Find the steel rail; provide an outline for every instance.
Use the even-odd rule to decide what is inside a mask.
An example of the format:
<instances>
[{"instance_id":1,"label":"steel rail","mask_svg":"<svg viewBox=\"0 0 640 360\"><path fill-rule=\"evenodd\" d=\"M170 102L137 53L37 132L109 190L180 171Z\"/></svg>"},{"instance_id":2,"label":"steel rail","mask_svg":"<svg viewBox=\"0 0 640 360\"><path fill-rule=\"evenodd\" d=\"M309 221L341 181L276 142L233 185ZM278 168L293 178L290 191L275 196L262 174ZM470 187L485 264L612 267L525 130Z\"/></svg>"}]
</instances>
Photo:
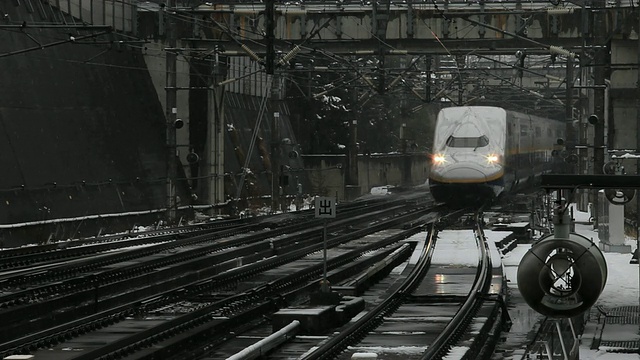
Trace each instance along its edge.
<instances>
[{"instance_id":1,"label":"steel rail","mask_svg":"<svg viewBox=\"0 0 640 360\"><path fill-rule=\"evenodd\" d=\"M138 245L147 241L170 239L187 234L197 235L201 232L209 232L223 228L230 228L255 223L255 217L237 220L219 221L167 228L135 232L131 232L65 241L61 241L43 245L5 249L0 251L0 269L15 268L11 263L31 264L48 260L88 254L92 246L99 251L105 251L133 245Z\"/></svg>"},{"instance_id":2,"label":"steel rail","mask_svg":"<svg viewBox=\"0 0 640 360\"><path fill-rule=\"evenodd\" d=\"M178 350L184 347L186 341L190 349L194 344L194 338L215 338L221 329L229 329L242 323L234 316L224 320L212 321L212 312L221 305L217 303L200 309L164 324L141 332L108 345L73 358L79 360L117 357L119 353L126 353L149 346L158 341L163 333L172 332L176 334L186 331L187 323L197 323L199 327L188 337L178 337L171 346L167 345L161 347L144 349L144 358L165 358L171 355L176 355ZM259 303L265 307L265 311L275 311L280 297L268 299L273 296L284 293L287 289L302 283L306 284L301 288L309 292L310 286L307 282L310 277L316 277L321 273L323 264L319 263L312 266L267 284L261 285L235 296L244 304L251 303L241 298L248 296L254 299L254 303ZM329 261L331 267L353 263L354 259L362 254L389 244L418 231L419 227L415 227L399 234L366 246L351 251ZM274 259L279 264L298 258L318 250L318 245L312 245L305 248L296 250L282 259ZM335 243L343 243L361 236L350 234L333 239ZM250 312L254 318L264 314L250 309L242 312L241 316L246 312ZM388 253L394 252L397 247L384 251ZM235 278L234 274L225 273L225 275ZM258 268L260 264L253 264L249 266ZM290 293L286 297L295 296ZM396 223L394 219L389 223Z\"/></svg>"},{"instance_id":3,"label":"steel rail","mask_svg":"<svg viewBox=\"0 0 640 360\"><path fill-rule=\"evenodd\" d=\"M246 277L248 273L253 273L258 272L270 267L276 266L277 264L282 262L285 257L281 257L278 259L270 259L267 261L273 265L269 265L265 262L259 262L245 269L245 271L234 270L226 271L223 275L224 281L236 281L241 278ZM411 217L420 216L420 211L416 214L406 214L399 217L404 220L393 219L385 223L387 224L377 224L349 234L340 236L331 242L331 244L338 244L342 241L345 241L350 237L356 236L354 234L362 235L379 230L385 226L396 224L400 221L411 221L415 222L417 220L411 220ZM175 294L168 297L176 298L176 294L184 296L185 293L192 294L196 291L201 291L221 283L218 281L203 281L201 277L198 280L199 286L196 282L181 289L189 289L189 291L185 291L175 290L171 293ZM11 348L15 349L20 346L19 342L10 341L12 342L0 345L0 349L4 349L7 350ZM139 293L152 293L163 287L162 284L158 284L151 292L140 289ZM42 334L42 337L53 337L53 340L43 340L44 342L51 341L55 342L56 335L51 333L48 335ZM316 244L315 246L304 250L307 251L317 251L319 245ZM38 341L38 340L30 336L28 342ZM118 312L122 313L125 309L120 307ZM138 304L147 301L145 300L138 300ZM92 318L92 322L100 321L98 319ZM81 325L74 323L74 327L77 328ZM398 209L392 208L392 211L398 211ZM312 242L313 238L308 240ZM89 289L88 296L91 292ZM79 312L80 308L75 311ZM135 310L132 306L131 310ZM200 275L204 275L202 272ZM219 277L221 281L223 279ZM115 303L111 305L112 307ZM26 338L22 340L27 340Z\"/></svg>"},{"instance_id":4,"label":"steel rail","mask_svg":"<svg viewBox=\"0 0 640 360\"><path fill-rule=\"evenodd\" d=\"M34 268L21 272L0 273L0 287L17 286L30 283L70 278L74 274L85 272L122 261L135 259L175 248L187 246L231 236L271 228L276 228L270 230L271 236L275 236L300 230L319 225L314 223L306 223L302 225L291 224L292 219L276 221L280 216L272 216L252 224L242 226L222 228L204 229L193 232L182 233L178 230L168 232L174 234L152 239L135 241L128 239L127 245L137 245L141 243L166 242L162 244L132 250L122 253L107 255L100 258L95 257L73 262ZM372 201L360 204L340 207L338 213L341 217L355 216L359 213L392 206L396 202L384 204ZM7 297L0 296L0 303L33 293L41 294L46 293L46 285L14 293ZM89 247L80 247L69 250L74 256L90 254ZM43 256L48 258L59 255L62 251L52 251ZM123 247L122 243L116 243L111 246L107 244L105 250ZM258 238L263 235L247 236L247 241ZM311 215L311 211L303 211L300 215L306 216ZM203 248L199 250L193 250L192 253L207 250ZM27 255L27 258L33 256L37 258L39 254ZM341 222L337 221L332 224L339 226Z\"/></svg>"},{"instance_id":5,"label":"steel rail","mask_svg":"<svg viewBox=\"0 0 640 360\"><path fill-rule=\"evenodd\" d=\"M475 218L476 224L474 233L479 251L480 250L478 271L475 279L474 284L469 293L467 299L456 313L453 318L445 328L424 353L420 359L424 360L442 359L449 350L463 334L474 315L482 300L482 294L485 293L491 278L491 261L489 253L487 249L486 238L483 233L478 213Z\"/></svg>"},{"instance_id":6,"label":"steel rail","mask_svg":"<svg viewBox=\"0 0 640 360\"><path fill-rule=\"evenodd\" d=\"M426 244L418 262L408 277L397 290L386 299L339 334L305 355L302 359L307 360L311 360L332 359L350 344L356 338L361 338L371 329L376 327L382 322L385 315L395 310L402 303L405 294L408 294L417 286L428 270L435 246L436 239L435 235L437 232L433 223L427 237Z\"/></svg>"},{"instance_id":7,"label":"steel rail","mask_svg":"<svg viewBox=\"0 0 640 360\"><path fill-rule=\"evenodd\" d=\"M19 319L21 309L10 309L16 305L26 302L30 304L25 307L30 309L31 315L51 312L53 306L65 306L65 297L69 301L77 302L88 297L92 298L92 294L98 287L105 291L105 285L114 283L124 278L128 278L143 271L150 272L154 269L198 258L210 253L253 243L265 238L269 238L288 233L297 232L293 236L273 241L275 247L285 247L294 242L299 242L303 239L310 241L319 236L322 229L318 219L305 223L276 229L261 233L252 233L239 238L209 245L126 267L109 270L74 278L60 283L50 284L18 291L0 296L0 305L11 308L0 312L7 325L11 323L11 319ZM369 213L352 217L346 220L339 220L331 224L330 228L334 229L358 222L367 221L371 216L376 217L390 213L399 212L405 209L405 205L398 205L385 208L381 203L379 211L377 207L368 209ZM139 257L131 254L123 254L111 260L99 259L98 263L102 266L117 262ZM154 254L158 251L148 250L152 248L171 249L171 242L131 251L136 254L141 251L145 254ZM181 240L189 244L212 240L209 234L203 238L199 237ZM250 252L263 251L272 247L270 243L257 243ZM45 302L39 301L49 293L60 294L68 294ZM361 233L365 234L383 225L374 225L362 230L358 230L352 233ZM93 268L98 265L91 264L87 267ZM245 256L248 254L239 254Z\"/></svg>"}]
</instances>

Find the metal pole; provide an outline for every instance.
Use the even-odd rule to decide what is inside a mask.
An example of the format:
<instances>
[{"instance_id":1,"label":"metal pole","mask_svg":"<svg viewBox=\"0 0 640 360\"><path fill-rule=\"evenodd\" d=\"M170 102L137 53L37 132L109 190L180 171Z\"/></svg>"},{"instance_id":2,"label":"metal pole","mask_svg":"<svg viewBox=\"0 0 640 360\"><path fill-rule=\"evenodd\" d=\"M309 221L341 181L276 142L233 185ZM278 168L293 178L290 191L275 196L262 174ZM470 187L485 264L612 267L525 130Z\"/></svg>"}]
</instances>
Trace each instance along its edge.
<instances>
[{"instance_id":1,"label":"metal pole","mask_svg":"<svg viewBox=\"0 0 640 360\"><path fill-rule=\"evenodd\" d=\"M357 143L358 138L357 135L357 126L359 118L358 87L354 85L352 94L353 98L353 103L352 107L353 113L353 117L350 128L350 144L350 155L349 153L350 161L350 185L358 185L359 181L358 182Z\"/></svg>"},{"instance_id":2,"label":"metal pole","mask_svg":"<svg viewBox=\"0 0 640 360\"><path fill-rule=\"evenodd\" d=\"M639 263L638 270L640 275L640 195L636 189L636 226L636 253L639 259ZM640 151L640 94L638 94L639 90L637 88L636 91L636 152ZM640 84L640 36L638 42L638 46L637 61L638 67L637 76L638 84ZM636 174L640 174L640 160L636 160ZM638 12L638 26L640 26L640 7L635 10ZM639 302L640 304L640 297Z\"/></svg>"},{"instance_id":3,"label":"metal pole","mask_svg":"<svg viewBox=\"0 0 640 360\"><path fill-rule=\"evenodd\" d=\"M176 180L177 176L176 155L176 129L174 123L177 118L176 95L177 76L176 71L177 56L174 50L168 50L166 53L166 129L167 165L166 194L167 219L169 223L173 223L176 217L177 204L176 203ZM171 16L167 18L167 41L169 48L176 49L176 26L175 17ZM175 0L169 0L167 3L167 8L171 9L175 7Z\"/></svg>"},{"instance_id":4,"label":"metal pole","mask_svg":"<svg viewBox=\"0 0 640 360\"><path fill-rule=\"evenodd\" d=\"M608 54L606 46L606 29L605 18L606 14L604 9L605 5L604 0L594 0L594 25L594 45L598 46L595 53L594 80L595 89L594 90L594 113L599 119L594 126L594 174L603 174L604 158L604 146L605 112L604 103L605 73L605 65L608 59ZM599 222L598 216L599 202L597 189L594 200L596 211L594 218L594 228L598 228Z\"/></svg>"},{"instance_id":5,"label":"metal pole","mask_svg":"<svg viewBox=\"0 0 640 360\"><path fill-rule=\"evenodd\" d=\"M566 131L567 149L572 155L575 151L575 145L577 142L576 135L576 131L574 127L573 120L573 68L574 62L572 57L567 57L566 68L566 89L565 112ZM575 168L574 164L570 163L565 165L569 174L575 174Z\"/></svg>"},{"instance_id":6,"label":"metal pole","mask_svg":"<svg viewBox=\"0 0 640 360\"><path fill-rule=\"evenodd\" d=\"M275 87L277 82L275 75L271 75L274 77L272 87L270 106L272 119L271 132L271 153L272 175L272 196L271 207L273 212L275 212L279 209L280 197L280 160L279 155L280 150L279 121L279 112L275 111L275 102L274 98L277 91Z\"/></svg>"},{"instance_id":7,"label":"metal pole","mask_svg":"<svg viewBox=\"0 0 640 360\"><path fill-rule=\"evenodd\" d=\"M280 203L280 178L281 174L280 169L280 149L279 118L278 105L276 101L279 97L279 80L276 74L275 51L274 47L275 31L275 0L267 0L265 3L265 28L266 54L264 62L266 76L272 76L272 82L270 91L269 112L271 116L271 174L272 178L271 201L271 208L273 212L278 211Z\"/></svg>"},{"instance_id":8,"label":"metal pole","mask_svg":"<svg viewBox=\"0 0 640 360\"><path fill-rule=\"evenodd\" d=\"M564 360L568 360L568 355L566 347L562 334L560 323L561 320L556 320L555 322L556 328L562 351Z\"/></svg>"},{"instance_id":9,"label":"metal pole","mask_svg":"<svg viewBox=\"0 0 640 360\"><path fill-rule=\"evenodd\" d=\"M327 278L327 220L324 220L323 233L323 278L321 288L321 292L329 292L329 284Z\"/></svg>"},{"instance_id":10,"label":"metal pole","mask_svg":"<svg viewBox=\"0 0 640 360\"><path fill-rule=\"evenodd\" d=\"M571 224L571 220L568 209L564 207L567 205L567 201L563 197L563 193L559 189L557 197L558 197L556 205L555 205L553 222L554 226L554 237L557 239L569 239L570 234L571 230L570 226Z\"/></svg>"}]
</instances>

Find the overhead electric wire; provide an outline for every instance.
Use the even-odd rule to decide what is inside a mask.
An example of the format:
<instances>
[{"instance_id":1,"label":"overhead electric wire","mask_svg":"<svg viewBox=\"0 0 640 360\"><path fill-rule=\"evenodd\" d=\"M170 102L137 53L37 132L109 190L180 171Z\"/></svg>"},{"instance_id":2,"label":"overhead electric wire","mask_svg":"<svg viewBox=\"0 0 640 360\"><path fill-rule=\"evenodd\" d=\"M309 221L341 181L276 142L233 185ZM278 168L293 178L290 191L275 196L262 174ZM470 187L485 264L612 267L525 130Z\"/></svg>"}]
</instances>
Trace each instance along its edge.
<instances>
[{"instance_id":1,"label":"overhead electric wire","mask_svg":"<svg viewBox=\"0 0 640 360\"><path fill-rule=\"evenodd\" d=\"M271 82L273 81L273 77L268 77L263 94L262 100L260 105L258 114L252 135L247 155L244 162L240 179L236 189L236 195L233 201L238 201L241 195L247 173L249 169L249 165L251 158L253 150L259 131L262 119L267 108L267 91L271 86ZM271 130L275 132L275 129Z\"/></svg>"},{"instance_id":2,"label":"overhead electric wire","mask_svg":"<svg viewBox=\"0 0 640 360\"><path fill-rule=\"evenodd\" d=\"M446 48L446 46L443 42L439 37L435 36L436 39L447 52L447 53L453 57L453 56L450 51ZM222 27L219 23L218 25L219 28L228 31L232 32L229 28L228 24L226 24L226 27ZM469 31L472 31L477 26L473 24L469 24L471 25L468 25ZM184 16L184 15L175 14L175 15L182 16L184 20L189 19L189 20L193 20L193 18ZM249 41L256 41L257 44L261 44L254 39L246 38L248 42ZM460 83L462 82L463 78L460 73L458 79ZM245 34L248 30L249 33L259 34L256 32L251 32L250 29L245 29ZM389 48L393 48L391 45L383 41L382 43L389 47ZM350 38L352 37L348 34L343 34L343 36L348 36L346 37ZM305 58L309 58L304 54L301 54L297 56L304 56ZM205 22L206 20L195 19L197 20L195 21L200 21ZM236 36L240 36L241 35L236 32L234 32ZM442 16L446 18L446 17L442 11L441 10ZM373 37L376 38L375 34L372 34ZM322 54L327 55L327 51ZM458 72L460 71L459 67L457 67ZM437 9L437 4L435 4L435 8ZM434 35L436 34L430 29ZM356 26L361 26L358 24L356 24ZM379 39L377 39L381 41L383 40ZM318 50L316 49L311 49L314 50ZM252 6L254 6L253 3ZM253 18L256 19L258 18ZM460 31L462 30L457 30ZM334 56L337 57L339 56ZM345 60L340 60L343 61Z\"/></svg>"},{"instance_id":3,"label":"overhead electric wire","mask_svg":"<svg viewBox=\"0 0 640 360\"><path fill-rule=\"evenodd\" d=\"M174 17L183 21L196 22L201 24L205 24L205 26L210 26L211 22L207 19L202 19L198 17L190 16L187 15L179 9L172 9L173 11L165 11L165 15ZM447 52L450 55L454 58L451 53L447 48L443 41L439 37L435 36L436 39L440 44ZM349 63L348 60L343 59L338 55L333 54L333 59L342 63ZM118 66L104 64L94 63L90 62L92 58L84 62L88 64L105 66L109 66L118 67ZM306 58L312 58L314 57L304 53L296 54L297 57ZM462 82L463 78L460 73L460 69L458 66L457 62L455 62L459 77L458 80ZM257 44L262 44L255 39L253 39L246 37L242 37L249 41L254 42ZM326 51L319 52L325 56L330 53ZM475 28L475 25L469 25L470 31ZM383 41L382 43L391 48L391 45ZM230 66L241 66L234 63L230 63ZM120 3L130 4L132 3L121 1L117 1ZM245 32L253 33L248 27ZM160 57L160 55L149 54L146 56L156 56ZM350 63L349 67L356 69L358 67L353 66ZM434 7L438 11L437 5L434 0ZM359 74L364 80L367 77L361 74ZM353 38L348 34L343 34L349 38ZM440 10L443 17L446 19L446 17L442 11ZM253 7L255 11L255 3L252 3L252 7ZM256 20L260 17L253 17L254 20ZM342 86L338 81L337 86ZM375 34L371 35L376 38ZM330 20L327 20L327 24L328 24ZM430 29L434 35L436 34ZM317 51L317 49L310 49L313 50ZM255 34L259 34L256 31ZM64 61L69 61L67 60L61 60ZM228 24L226 28L228 29ZM135 46L127 45L133 47ZM99 54L95 56L99 56Z\"/></svg>"},{"instance_id":4,"label":"overhead electric wire","mask_svg":"<svg viewBox=\"0 0 640 360\"><path fill-rule=\"evenodd\" d=\"M438 36L434 36L434 37L451 57L455 59L455 58L447 48L443 40L441 40ZM458 73L458 77L457 80L461 83L463 79L463 77L458 66L456 61L456 69ZM329 57L330 58L337 61L346 63L349 61L345 60L342 60L339 56L334 54L333 58ZM476 27L475 23L467 26L468 29L469 27L469 31L472 31ZM348 33L344 34L342 35L348 38L352 38ZM387 46L392 49L393 47L389 44L383 41L383 45L384 43ZM326 56L330 53L326 51L323 51L322 54ZM317 49L310 49L306 49L312 51L316 50L317 52ZM298 56L305 56L305 59L306 58L305 54L301 54ZM430 29L433 35L435 35L435 33ZM373 37L376 38L375 34L372 34ZM446 17L443 12L442 14L446 19ZM358 24L356 24L356 26L361 26ZM459 28L458 31L462 31ZM337 89L340 86L336 86ZM429 25L425 23L427 26ZM228 30L228 26L227 24L227 28ZM545 76L547 75L543 75L541 76ZM542 62L543 60L539 61ZM364 75L363 78L365 78ZM298 86L297 83L296 86ZM437 3L436 6L437 8ZM247 30L249 29L244 29ZM382 39L377 39L380 40Z\"/></svg>"},{"instance_id":5,"label":"overhead electric wire","mask_svg":"<svg viewBox=\"0 0 640 360\"><path fill-rule=\"evenodd\" d=\"M5 57L22 54L33 51L42 50L46 48L50 48L51 47L74 42L77 40L87 39L88 38L92 38L109 33L111 31L103 31L97 33L75 37L70 37L69 39L41 45L34 47L9 52L0 54L0 58Z\"/></svg>"}]
</instances>

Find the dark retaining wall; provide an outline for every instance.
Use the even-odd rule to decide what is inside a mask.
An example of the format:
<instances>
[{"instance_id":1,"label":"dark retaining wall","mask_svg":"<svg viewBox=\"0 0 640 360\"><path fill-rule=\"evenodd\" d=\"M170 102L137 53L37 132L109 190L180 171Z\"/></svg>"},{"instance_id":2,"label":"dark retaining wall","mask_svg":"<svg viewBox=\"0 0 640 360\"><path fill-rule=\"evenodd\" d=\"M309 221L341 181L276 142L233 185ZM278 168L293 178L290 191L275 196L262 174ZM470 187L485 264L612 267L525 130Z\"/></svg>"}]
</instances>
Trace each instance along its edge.
<instances>
[{"instance_id":1,"label":"dark retaining wall","mask_svg":"<svg viewBox=\"0 0 640 360\"><path fill-rule=\"evenodd\" d=\"M163 208L165 201L165 187L164 112L159 102L139 49L109 43L110 35L96 38L101 44L91 44L92 39L69 43L0 58L0 241L9 237L2 225L105 213L116 213ZM28 27L24 29L3 30L0 39L0 55L68 39L72 36L79 37L91 33L56 29L37 29ZM6 14L11 23L20 24L25 21L29 24L43 21L40 14L29 12L24 2L3 1L0 5L0 13ZM63 16L51 8L47 8L49 21Z\"/></svg>"}]
</instances>

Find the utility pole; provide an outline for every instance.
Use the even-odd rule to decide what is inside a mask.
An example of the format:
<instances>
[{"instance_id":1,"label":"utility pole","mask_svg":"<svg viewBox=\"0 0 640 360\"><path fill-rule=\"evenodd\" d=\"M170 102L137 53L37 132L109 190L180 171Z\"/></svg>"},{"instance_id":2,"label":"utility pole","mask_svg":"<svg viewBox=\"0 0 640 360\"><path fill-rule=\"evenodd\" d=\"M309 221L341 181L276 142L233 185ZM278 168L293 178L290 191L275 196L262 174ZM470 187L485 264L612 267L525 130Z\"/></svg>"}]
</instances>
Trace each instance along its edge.
<instances>
[{"instance_id":1,"label":"utility pole","mask_svg":"<svg viewBox=\"0 0 640 360\"><path fill-rule=\"evenodd\" d=\"M224 141L224 102L225 90L224 86L217 86L218 79L221 65L216 54L214 67L215 72L212 78L214 86L213 91L209 91L208 98L208 107L209 105L207 128L208 135L206 151L206 174L210 175L207 188L207 197L210 204L217 204L225 201L224 186L224 158L225 154ZM224 68L225 73L227 68Z\"/></svg>"},{"instance_id":2,"label":"utility pole","mask_svg":"<svg viewBox=\"0 0 640 360\"><path fill-rule=\"evenodd\" d=\"M350 200L360 195L359 187L358 170L357 130L359 106L358 99L358 88L354 84L352 92L352 118L349 123L349 141L347 149L347 165L346 192L345 197Z\"/></svg>"},{"instance_id":3,"label":"utility pole","mask_svg":"<svg viewBox=\"0 0 640 360\"><path fill-rule=\"evenodd\" d=\"M639 36L638 43L637 64L638 68L637 75L637 82L635 100L636 98L636 153L640 152L640 91L637 86L640 86L640 38ZM640 256L640 195L636 189L635 199L636 197L636 254ZM640 158L636 162L636 174L640 176ZM638 29L640 29L640 7L638 10ZM638 267L639 274L640 272L640 264ZM640 303L640 297L639 300Z\"/></svg>"},{"instance_id":4,"label":"utility pole","mask_svg":"<svg viewBox=\"0 0 640 360\"><path fill-rule=\"evenodd\" d=\"M275 29L275 23L274 0L267 0L265 3L265 40L266 44L265 69L267 76L272 76L272 80L270 92L269 110L268 113L271 117L271 181L272 185L271 194L271 208L274 212L279 209L281 188L280 155L279 115L277 101L279 90L279 81L275 73L275 51L274 47Z\"/></svg>"},{"instance_id":5,"label":"utility pole","mask_svg":"<svg viewBox=\"0 0 640 360\"><path fill-rule=\"evenodd\" d=\"M402 123L399 132L399 136L401 151L402 161L401 186L410 186L411 182L411 157L408 153L408 138L407 127L406 123Z\"/></svg>"},{"instance_id":6,"label":"utility pole","mask_svg":"<svg viewBox=\"0 0 640 360\"><path fill-rule=\"evenodd\" d=\"M427 103L431 102L431 77L432 73L431 69L432 61L432 57L431 55L427 55L426 57L425 55L425 72L426 76L425 91L425 100Z\"/></svg>"},{"instance_id":7,"label":"utility pole","mask_svg":"<svg viewBox=\"0 0 640 360\"><path fill-rule=\"evenodd\" d=\"M593 9L595 25L593 28L593 44L595 49L594 64L594 114L598 120L594 125L594 174L603 174L604 158L604 148L605 108L604 104L605 86L605 65L608 59L607 42L607 29L604 17L606 16L604 0L595 0ZM594 198L595 211L594 222L594 228L598 228L598 215L599 201L597 191Z\"/></svg>"},{"instance_id":8,"label":"utility pole","mask_svg":"<svg viewBox=\"0 0 640 360\"><path fill-rule=\"evenodd\" d=\"M585 59L587 40L589 36L589 15L587 10L586 1L581 3L581 18L580 22L581 26L581 56L578 58L580 71L578 75L579 85L583 86L587 85L588 74L586 68L587 59ZM588 144L587 136L588 130L585 128L584 115L589 113L588 101L584 101L584 95L581 87L578 93L579 108L579 123L578 134L579 143L584 144ZM588 162L589 152L587 147L583 147L578 150L579 161L578 170L579 175L588 174L589 160ZM587 189L579 191L583 194L581 195L579 205L583 211L588 210L589 203L591 202L592 191Z\"/></svg>"},{"instance_id":9,"label":"utility pole","mask_svg":"<svg viewBox=\"0 0 640 360\"><path fill-rule=\"evenodd\" d=\"M278 89L276 84L277 82L275 77L272 82L271 94L272 98L271 102L271 106L269 106L271 117L271 148L272 186L271 207L274 212L279 209L281 188L280 156L280 132L279 134L280 115L275 106L274 96L277 96Z\"/></svg>"},{"instance_id":10,"label":"utility pole","mask_svg":"<svg viewBox=\"0 0 640 360\"><path fill-rule=\"evenodd\" d=\"M275 31L275 0L267 0L265 3L265 10L264 14L265 18L265 41L266 45L265 68L266 74L273 75L275 71L275 51L274 47Z\"/></svg>"},{"instance_id":11,"label":"utility pole","mask_svg":"<svg viewBox=\"0 0 640 360\"><path fill-rule=\"evenodd\" d=\"M573 66L574 62L572 57L568 55L566 65L566 90L565 111L566 133L566 142L569 153L573 155L575 151L575 145L577 142L576 130L573 125ZM569 174L575 174L576 171L575 164L569 163L565 164L565 168Z\"/></svg>"},{"instance_id":12,"label":"utility pole","mask_svg":"<svg viewBox=\"0 0 640 360\"><path fill-rule=\"evenodd\" d=\"M176 219L177 207L176 185L177 175L176 152L176 137L177 103L177 91L176 68L177 56L175 52L176 46L176 23L174 15L166 16L167 21L167 45L170 50L166 51L166 86L165 90L166 98L166 150L167 158L166 195L167 221L172 224ZM168 0L165 8L172 12L175 7L175 0Z\"/></svg>"}]
</instances>

